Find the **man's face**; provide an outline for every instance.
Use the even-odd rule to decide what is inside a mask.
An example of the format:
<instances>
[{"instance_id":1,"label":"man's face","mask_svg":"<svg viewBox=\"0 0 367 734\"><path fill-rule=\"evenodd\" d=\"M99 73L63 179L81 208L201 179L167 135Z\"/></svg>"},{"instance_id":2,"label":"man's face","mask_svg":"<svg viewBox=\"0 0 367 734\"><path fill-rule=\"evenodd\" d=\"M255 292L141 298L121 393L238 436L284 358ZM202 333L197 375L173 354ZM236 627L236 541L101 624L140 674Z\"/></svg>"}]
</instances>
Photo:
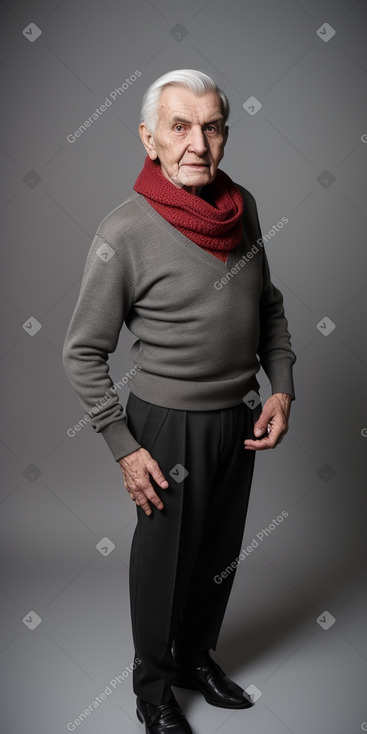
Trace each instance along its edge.
<instances>
[{"instance_id":1,"label":"man's face","mask_svg":"<svg viewBox=\"0 0 367 734\"><path fill-rule=\"evenodd\" d=\"M229 128L225 125L219 96L215 91L209 91L199 96L187 88L168 86L162 90L158 107L158 120L153 136L142 122L139 128L140 137L151 159L159 159L163 175L174 184L195 194L197 187L207 185L214 180L219 163L223 157Z\"/></svg>"}]
</instances>

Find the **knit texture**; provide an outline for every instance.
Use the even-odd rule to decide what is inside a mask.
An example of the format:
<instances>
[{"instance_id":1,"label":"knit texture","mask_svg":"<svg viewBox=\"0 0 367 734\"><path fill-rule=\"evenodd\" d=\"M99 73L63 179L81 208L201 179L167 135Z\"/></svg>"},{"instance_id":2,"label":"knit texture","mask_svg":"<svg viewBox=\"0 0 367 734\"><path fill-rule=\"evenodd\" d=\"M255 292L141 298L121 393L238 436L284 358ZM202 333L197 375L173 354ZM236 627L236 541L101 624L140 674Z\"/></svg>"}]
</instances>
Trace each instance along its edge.
<instances>
[{"instance_id":1,"label":"knit texture","mask_svg":"<svg viewBox=\"0 0 367 734\"><path fill-rule=\"evenodd\" d=\"M257 244L261 235L255 200L249 191L237 184L244 200L243 238L238 247L230 252L226 264L202 249L172 226L139 194L135 193L105 217L99 226L88 253L78 299L65 340L63 358L65 370L83 408L80 425L88 424L105 439L115 459L119 459L141 447L129 429L122 403L129 389L141 399L158 406L190 411L225 409L240 404L252 390L260 390L256 376L261 364L270 381L272 392L285 392L294 395L292 366L296 358L291 348L281 293L272 283L265 248ZM130 349L132 370L128 372L115 368L116 388L109 373L108 355L115 352L123 324L136 339ZM149 446L153 445L159 425L152 421L152 410L149 419Z\"/></svg>"},{"instance_id":2,"label":"knit texture","mask_svg":"<svg viewBox=\"0 0 367 734\"><path fill-rule=\"evenodd\" d=\"M241 221L243 214L243 200L240 192L229 176L223 171L218 168L214 181L205 188L209 190L208 194L214 205L200 197L192 194L183 188L176 186L163 175L159 161L153 161L147 155L143 167L134 185L134 190L143 195L149 203L162 217L183 234L197 244L223 261L226 261L229 252L240 244L242 233Z\"/></svg>"}]
</instances>

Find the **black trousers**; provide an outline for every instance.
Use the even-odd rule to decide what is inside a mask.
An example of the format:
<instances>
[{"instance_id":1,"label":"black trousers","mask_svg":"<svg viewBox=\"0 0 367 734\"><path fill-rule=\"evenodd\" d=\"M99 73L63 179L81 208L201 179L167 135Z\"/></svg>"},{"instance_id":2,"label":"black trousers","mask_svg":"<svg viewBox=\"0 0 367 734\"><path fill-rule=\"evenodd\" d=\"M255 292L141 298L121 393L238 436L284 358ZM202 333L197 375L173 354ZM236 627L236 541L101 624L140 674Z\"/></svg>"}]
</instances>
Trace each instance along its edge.
<instances>
[{"instance_id":1,"label":"black trousers","mask_svg":"<svg viewBox=\"0 0 367 734\"><path fill-rule=\"evenodd\" d=\"M137 506L137 524L132 542L130 560L130 596L132 631L136 658L140 659L133 673L133 689L137 696L156 705L167 702L171 695L173 664L171 649L173 641L200 663L200 652L215 648L235 575L235 569L218 583L218 577L240 554L256 452L244 449L244 438L253 438L253 426L262 406L253 411L243 403L231 408L206 411L188 411L165 408L143 401L130 392L126 408L128 427L135 438L156 460L169 484L169 489L161 489L151 477L151 483L165 505L161 511L154 508L151 517Z\"/></svg>"}]
</instances>

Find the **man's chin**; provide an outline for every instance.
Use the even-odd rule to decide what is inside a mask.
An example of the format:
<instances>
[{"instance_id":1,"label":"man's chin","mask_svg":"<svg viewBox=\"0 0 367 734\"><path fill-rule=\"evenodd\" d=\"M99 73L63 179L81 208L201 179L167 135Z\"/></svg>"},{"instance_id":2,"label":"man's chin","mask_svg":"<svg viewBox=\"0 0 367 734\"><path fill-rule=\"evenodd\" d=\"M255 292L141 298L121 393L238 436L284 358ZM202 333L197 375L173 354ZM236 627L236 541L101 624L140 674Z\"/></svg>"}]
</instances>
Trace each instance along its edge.
<instances>
[{"instance_id":1,"label":"man's chin","mask_svg":"<svg viewBox=\"0 0 367 734\"><path fill-rule=\"evenodd\" d=\"M209 171L194 172L190 173L180 176L180 185L187 186L192 186L196 187L208 185L214 178Z\"/></svg>"}]
</instances>

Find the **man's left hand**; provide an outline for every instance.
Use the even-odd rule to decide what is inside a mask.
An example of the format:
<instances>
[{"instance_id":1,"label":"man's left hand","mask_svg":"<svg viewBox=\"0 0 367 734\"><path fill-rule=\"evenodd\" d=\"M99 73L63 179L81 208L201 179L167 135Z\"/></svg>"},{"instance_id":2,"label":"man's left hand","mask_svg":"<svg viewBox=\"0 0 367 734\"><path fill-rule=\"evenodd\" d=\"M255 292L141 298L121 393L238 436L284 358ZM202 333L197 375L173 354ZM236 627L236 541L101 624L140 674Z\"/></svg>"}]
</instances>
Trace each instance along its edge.
<instances>
[{"instance_id":1,"label":"man's left hand","mask_svg":"<svg viewBox=\"0 0 367 734\"><path fill-rule=\"evenodd\" d=\"M254 440L249 438L244 441L245 449L258 450L263 450L276 447L281 441L287 432L292 399L291 395L284 393L274 393L265 403L261 415L254 425L254 435L260 437Z\"/></svg>"}]
</instances>

